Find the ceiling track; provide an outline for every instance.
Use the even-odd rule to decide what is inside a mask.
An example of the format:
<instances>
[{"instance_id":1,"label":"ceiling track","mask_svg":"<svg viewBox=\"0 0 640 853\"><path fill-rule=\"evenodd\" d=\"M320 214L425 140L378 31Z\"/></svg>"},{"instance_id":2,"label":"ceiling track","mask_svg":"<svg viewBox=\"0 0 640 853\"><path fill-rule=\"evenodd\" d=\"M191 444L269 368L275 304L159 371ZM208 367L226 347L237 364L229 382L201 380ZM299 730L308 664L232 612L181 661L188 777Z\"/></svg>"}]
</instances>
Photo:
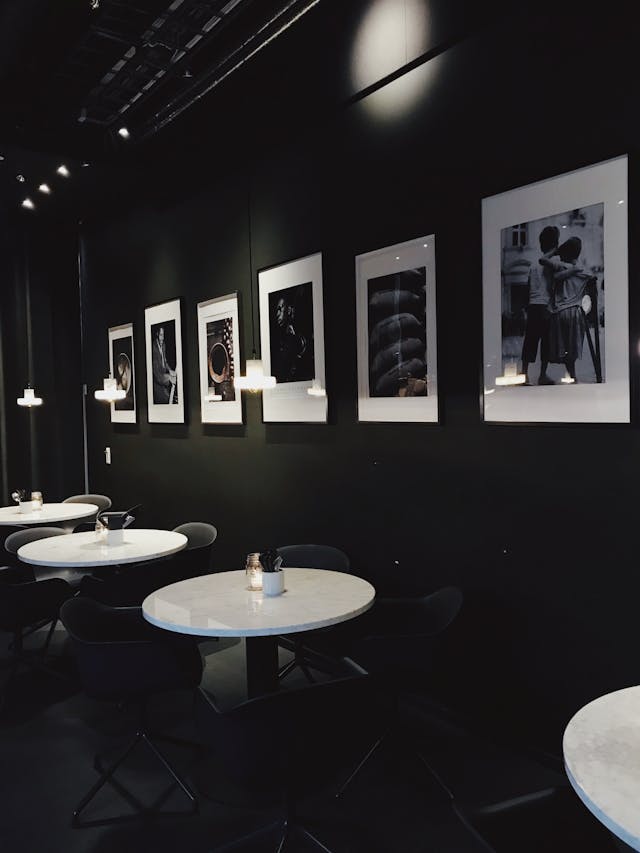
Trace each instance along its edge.
<instances>
[{"instance_id":1,"label":"ceiling track","mask_svg":"<svg viewBox=\"0 0 640 853\"><path fill-rule=\"evenodd\" d=\"M195 83L171 101L150 120L137 129L134 140L139 143L149 139L166 127L220 84L318 4L322 0L290 0L263 25L237 48L216 64L208 72L197 79Z\"/></svg>"}]
</instances>

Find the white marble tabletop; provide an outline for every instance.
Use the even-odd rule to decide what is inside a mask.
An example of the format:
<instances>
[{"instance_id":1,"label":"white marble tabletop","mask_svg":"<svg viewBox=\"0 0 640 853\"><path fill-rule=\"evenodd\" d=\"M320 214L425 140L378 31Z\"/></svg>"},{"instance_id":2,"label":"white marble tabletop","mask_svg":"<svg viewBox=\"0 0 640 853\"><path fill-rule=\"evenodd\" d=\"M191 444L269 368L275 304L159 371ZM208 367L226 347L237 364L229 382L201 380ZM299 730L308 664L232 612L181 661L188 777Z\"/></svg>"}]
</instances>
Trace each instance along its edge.
<instances>
[{"instance_id":1,"label":"white marble tabletop","mask_svg":"<svg viewBox=\"0 0 640 853\"><path fill-rule=\"evenodd\" d=\"M17 552L20 560L29 564L56 567L94 567L126 564L168 556L178 552L187 546L187 538L183 534L172 531L149 529L126 529L123 533L123 542L119 544L108 544L97 539L96 532L76 533L41 539L22 546Z\"/></svg>"},{"instance_id":2,"label":"white marble tabletop","mask_svg":"<svg viewBox=\"0 0 640 853\"><path fill-rule=\"evenodd\" d=\"M563 747L565 766L570 782L585 805L611 832L635 850L640 850L640 686L620 690L600 697L586 705L576 713L567 726L564 734Z\"/></svg>"},{"instance_id":3,"label":"white marble tabletop","mask_svg":"<svg viewBox=\"0 0 640 853\"><path fill-rule=\"evenodd\" d=\"M53 524L70 520L84 518L96 514L99 508L95 504L85 503L45 503L41 510L32 511L25 513L20 512L17 504L0 508L0 526L6 525L19 526L17 525Z\"/></svg>"},{"instance_id":4,"label":"white marble tabletop","mask_svg":"<svg viewBox=\"0 0 640 853\"><path fill-rule=\"evenodd\" d=\"M152 624L175 632L201 636L262 637L300 632L339 623L355 617L369 609L373 603L376 589L367 581L349 574L317 569L285 568L285 593L270 598L261 591L248 590L245 571L227 571L181 581L153 592L143 601L143 615Z\"/></svg>"}]
</instances>

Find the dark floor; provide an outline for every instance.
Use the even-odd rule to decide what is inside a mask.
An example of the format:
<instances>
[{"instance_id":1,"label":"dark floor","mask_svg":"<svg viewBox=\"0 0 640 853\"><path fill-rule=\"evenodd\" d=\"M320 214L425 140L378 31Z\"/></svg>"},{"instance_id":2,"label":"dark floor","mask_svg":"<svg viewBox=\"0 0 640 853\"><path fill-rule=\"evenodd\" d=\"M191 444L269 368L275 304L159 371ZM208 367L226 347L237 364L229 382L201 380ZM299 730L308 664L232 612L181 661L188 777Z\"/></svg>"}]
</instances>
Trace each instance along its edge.
<instances>
[{"instance_id":1,"label":"dark floor","mask_svg":"<svg viewBox=\"0 0 640 853\"><path fill-rule=\"evenodd\" d=\"M334 853L479 853L483 851L613 853L619 848L586 811L569 789L550 805L546 795L522 809L473 818L492 846L486 846L463 821L483 806L567 784L562 775L536 761L468 734L442 719L421 699L407 701L402 729L405 741L383 747L340 801L332 797L335 785L303 802L300 815ZM45 674L26 674L18 680L0 720L0 853L129 853L175 851L210 853L223 843L272 821L277 815L277 802L268 790L257 801L233 785L212 756L176 746L166 752L200 794L200 812L197 816L138 819L115 825L73 829L70 820L74 806L95 780L94 753L119 748L127 731L127 714L84 697L73 680L59 681ZM226 706L244 698L244 645L239 641L221 641L201 645L207 662L203 684ZM140 750L117 777L150 805L169 790L165 774L152 756ZM154 728L196 741L191 721L192 696L176 692L153 705ZM87 821L131 813L127 803L108 785L86 812ZM64 655L58 668L72 675L73 670L64 630L56 630L52 652ZM173 790L163 802L163 808L182 809L186 803ZM274 841L243 849L276 851ZM429 760L434 776L416 755L414 748ZM6 656L7 636L0 635L0 653ZM455 808L445 791L447 787L457 795ZM302 675L293 674L288 684L302 683ZM311 849L299 844L286 847L290 851ZM335 778L345 778L346 767Z\"/></svg>"}]
</instances>

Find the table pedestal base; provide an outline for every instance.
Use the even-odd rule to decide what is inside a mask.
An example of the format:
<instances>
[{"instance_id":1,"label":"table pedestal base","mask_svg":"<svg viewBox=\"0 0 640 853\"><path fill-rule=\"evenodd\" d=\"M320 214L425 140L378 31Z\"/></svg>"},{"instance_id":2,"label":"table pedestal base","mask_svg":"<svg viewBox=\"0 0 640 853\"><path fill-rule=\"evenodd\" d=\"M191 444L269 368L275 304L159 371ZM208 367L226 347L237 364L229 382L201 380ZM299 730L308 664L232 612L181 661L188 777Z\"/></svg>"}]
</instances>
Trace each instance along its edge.
<instances>
[{"instance_id":1,"label":"table pedestal base","mask_svg":"<svg viewBox=\"0 0 640 853\"><path fill-rule=\"evenodd\" d=\"M278 648L277 635L266 636L246 637L246 646L247 688L249 699L278 689Z\"/></svg>"}]
</instances>

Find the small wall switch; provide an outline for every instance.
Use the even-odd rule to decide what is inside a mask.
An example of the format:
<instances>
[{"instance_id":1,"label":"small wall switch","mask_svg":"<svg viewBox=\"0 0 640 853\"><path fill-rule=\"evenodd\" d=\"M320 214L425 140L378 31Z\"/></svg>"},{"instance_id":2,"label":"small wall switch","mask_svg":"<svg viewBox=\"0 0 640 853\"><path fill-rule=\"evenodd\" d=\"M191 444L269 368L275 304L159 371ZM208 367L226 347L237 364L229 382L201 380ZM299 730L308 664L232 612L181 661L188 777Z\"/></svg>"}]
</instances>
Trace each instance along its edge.
<instances>
[{"instance_id":1,"label":"small wall switch","mask_svg":"<svg viewBox=\"0 0 640 853\"><path fill-rule=\"evenodd\" d=\"M107 465L111 465L111 448L109 447L105 447L104 451L105 457L105 461Z\"/></svg>"}]
</instances>

